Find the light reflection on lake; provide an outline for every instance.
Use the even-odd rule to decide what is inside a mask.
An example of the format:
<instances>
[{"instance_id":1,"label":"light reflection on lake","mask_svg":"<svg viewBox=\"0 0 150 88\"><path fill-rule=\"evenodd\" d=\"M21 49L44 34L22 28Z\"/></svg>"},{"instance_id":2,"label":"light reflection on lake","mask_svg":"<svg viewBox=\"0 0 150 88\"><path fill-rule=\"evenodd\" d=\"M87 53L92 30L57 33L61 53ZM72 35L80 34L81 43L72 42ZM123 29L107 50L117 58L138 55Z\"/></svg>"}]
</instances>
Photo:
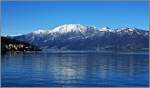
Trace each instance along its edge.
<instances>
[{"instance_id":1,"label":"light reflection on lake","mask_svg":"<svg viewBox=\"0 0 150 88\"><path fill-rule=\"evenodd\" d=\"M4 55L2 55L2 60L1 58L2 64L2 86L86 86L119 86L148 86L148 54L125 54L105 53L93 53L71 54L64 53L66 54L39 53L21 53L17 54L13 53L8 53Z\"/></svg>"}]
</instances>

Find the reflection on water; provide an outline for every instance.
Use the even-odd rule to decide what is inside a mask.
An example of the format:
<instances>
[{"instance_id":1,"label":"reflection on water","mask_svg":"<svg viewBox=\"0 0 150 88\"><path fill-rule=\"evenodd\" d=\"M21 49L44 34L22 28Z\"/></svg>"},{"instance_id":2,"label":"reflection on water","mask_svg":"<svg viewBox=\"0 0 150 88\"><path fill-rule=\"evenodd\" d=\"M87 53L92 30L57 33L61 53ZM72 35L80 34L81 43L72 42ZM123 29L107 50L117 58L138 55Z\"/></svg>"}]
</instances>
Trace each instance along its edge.
<instances>
[{"instance_id":1,"label":"reflection on water","mask_svg":"<svg viewBox=\"0 0 150 88\"><path fill-rule=\"evenodd\" d=\"M6 53L8 54L2 56L2 86L148 86L148 55L146 54L109 54L105 53L85 54L62 54L40 53L21 53L17 54L13 53Z\"/></svg>"}]
</instances>

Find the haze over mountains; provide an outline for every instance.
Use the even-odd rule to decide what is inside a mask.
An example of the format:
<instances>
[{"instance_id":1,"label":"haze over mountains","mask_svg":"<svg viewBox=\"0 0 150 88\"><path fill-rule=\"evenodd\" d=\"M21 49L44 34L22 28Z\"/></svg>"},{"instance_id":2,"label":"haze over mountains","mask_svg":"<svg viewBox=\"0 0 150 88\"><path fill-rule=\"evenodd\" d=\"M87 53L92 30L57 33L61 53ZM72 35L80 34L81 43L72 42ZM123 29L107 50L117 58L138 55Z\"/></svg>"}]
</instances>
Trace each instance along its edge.
<instances>
[{"instance_id":1,"label":"haze over mountains","mask_svg":"<svg viewBox=\"0 0 150 88\"><path fill-rule=\"evenodd\" d=\"M18 40L25 41L27 42L35 45L38 46L43 49L62 50L141 50L148 49L149 41L149 31L139 29L135 28L124 28L112 29L108 27L100 28L100 29L95 27L82 25L80 24L64 24L66 25L59 26L53 29L49 30L39 30L26 34L15 36L8 36L10 37Z\"/></svg>"}]
</instances>

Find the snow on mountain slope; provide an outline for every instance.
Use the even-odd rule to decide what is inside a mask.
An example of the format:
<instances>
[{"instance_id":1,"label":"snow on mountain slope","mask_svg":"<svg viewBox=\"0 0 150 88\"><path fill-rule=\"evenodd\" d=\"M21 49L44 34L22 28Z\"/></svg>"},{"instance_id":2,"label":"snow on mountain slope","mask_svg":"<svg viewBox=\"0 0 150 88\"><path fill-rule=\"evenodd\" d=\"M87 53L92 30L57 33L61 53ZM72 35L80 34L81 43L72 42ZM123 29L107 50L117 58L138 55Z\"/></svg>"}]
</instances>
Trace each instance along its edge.
<instances>
[{"instance_id":1,"label":"snow on mountain slope","mask_svg":"<svg viewBox=\"0 0 150 88\"><path fill-rule=\"evenodd\" d=\"M62 25L57 27L52 30L48 31L51 33L57 32L61 33L74 32L81 32L82 33L86 31L87 27L80 24L64 24L66 25Z\"/></svg>"},{"instance_id":2,"label":"snow on mountain slope","mask_svg":"<svg viewBox=\"0 0 150 88\"><path fill-rule=\"evenodd\" d=\"M31 35L36 36L42 37L42 35L49 36L49 39L54 39L61 36L61 35L65 35L67 39L67 36L68 38L69 39L80 38L82 39L87 38L91 36L94 36L98 31L96 27L89 26L85 26L80 24L64 24L66 25L62 25L57 27L53 29L47 30L38 30L31 33ZM68 34L68 36L67 35L65 34Z\"/></svg>"},{"instance_id":3,"label":"snow on mountain slope","mask_svg":"<svg viewBox=\"0 0 150 88\"><path fill-rule=\"evenodd\" d=\"M104 27L98 30L101 32L113 32L113 30L108 27Z\"/></svg>"},{"instance_id":4,"label":"snow on mountain slope","mask_svg":"<svg viewBox=\"0 0 150 88\"><path fill-rule=\"evenodd\" d=\"M109 32L120 33L124 33L122 34L127 33L133 33L133 32L138 34L142 33L142 30L140 30L136 28L132 28L124 27L125 28L112 29L108 27L104 27L99 29L95 27L87 26L79 24L64 24L66 25L62 25L57 27L53 29L48 30L44 30L40 29L36 31L32 32L32 33L37 35L40 34L57 34L55 33L59 34L57 33L61 34L68 33L72 32L81 33L84 35L85 33L85 35L93 33L93 34L97 34L99 32Z\"/></svg>"}]
</instances>

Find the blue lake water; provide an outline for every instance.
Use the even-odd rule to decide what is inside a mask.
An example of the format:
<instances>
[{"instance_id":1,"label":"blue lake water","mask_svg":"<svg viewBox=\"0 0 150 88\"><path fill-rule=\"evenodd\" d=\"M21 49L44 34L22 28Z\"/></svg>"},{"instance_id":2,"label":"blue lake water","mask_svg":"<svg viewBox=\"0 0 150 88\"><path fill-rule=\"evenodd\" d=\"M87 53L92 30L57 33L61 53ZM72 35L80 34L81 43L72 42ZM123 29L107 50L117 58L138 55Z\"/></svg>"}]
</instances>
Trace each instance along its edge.
<instances>
[{"instance_id":1,"label":"blue lake water","mask_svg":"<svg viewBox=\"0 0 150 88\"><path fill-rule=\"evenodd\" d=\"M1 63L2 73L1 71L2 86L8 87L9 86L14 86L12 87L21 86L39 87L42 86L48 87L52 86L52 87L56 86L57 87L67 86L83 87L81 86L88 87L101 87L108 86L117 87L140 86L147 87L149 82L148 77L149 61L149 57L148 53L143 52L145 53L140 52L136 53L132 52L133 53L44 53L41 52L37 53L8 53L4 55L2 55Z\"/></svg>"}]
</instances>

